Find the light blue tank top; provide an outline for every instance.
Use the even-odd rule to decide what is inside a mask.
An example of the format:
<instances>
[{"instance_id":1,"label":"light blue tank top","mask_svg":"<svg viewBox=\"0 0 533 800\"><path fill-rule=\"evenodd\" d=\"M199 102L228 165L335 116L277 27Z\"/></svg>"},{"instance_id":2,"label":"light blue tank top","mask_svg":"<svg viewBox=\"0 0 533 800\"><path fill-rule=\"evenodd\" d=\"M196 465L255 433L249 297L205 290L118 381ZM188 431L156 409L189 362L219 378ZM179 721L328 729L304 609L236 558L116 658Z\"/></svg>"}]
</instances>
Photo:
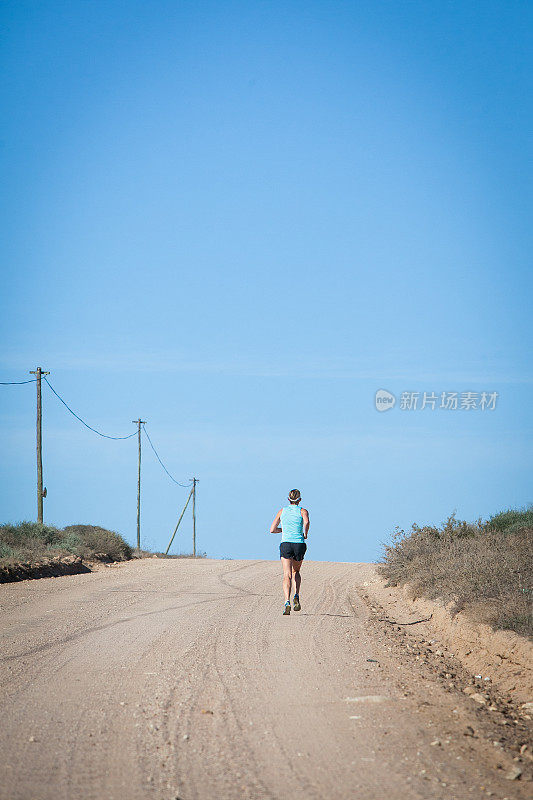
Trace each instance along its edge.
<instances>
[{"instance_id":1,"label":"light blue tank top","mask_svg":"<svg viewBox=\"0 0 533 800\"><path fill-rule=\"evenodd\" d=\"M292 504L282 508L281 519L282 535L281 542L304 542L303 529L303 521L300 507Z\"/></svg>"}]
</instances>

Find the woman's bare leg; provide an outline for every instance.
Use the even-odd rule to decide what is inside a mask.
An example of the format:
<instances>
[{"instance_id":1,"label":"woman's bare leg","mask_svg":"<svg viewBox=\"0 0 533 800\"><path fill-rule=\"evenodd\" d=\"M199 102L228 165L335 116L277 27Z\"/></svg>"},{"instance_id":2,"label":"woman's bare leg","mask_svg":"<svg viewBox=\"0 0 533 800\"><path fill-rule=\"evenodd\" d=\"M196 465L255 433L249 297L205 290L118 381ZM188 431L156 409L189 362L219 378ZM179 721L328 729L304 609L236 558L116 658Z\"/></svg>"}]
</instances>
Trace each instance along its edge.
<instances>
[{"instance_id":1,"label":"woman's bare leg","mask_svg":"<svg viewBox=\"0 0 533 800\"><path fill-rule=\"evenodd\" d=\"M295 594L299 595L301 580L300 569L303 561L298 561L292 560L293 575L294 579L295 587Z\"/></svg>"},{"instance_id":2,"label":"woman's bare leg","mask_svg":"<svg viewBox=\"0 0 533 800\"><path fill-rule=\"evenodd\" d=\"M290 597L292 578L293 571L292 564L293 563L292 559L282 557L281 559L283 570L283 588L285 599L285 601L289 601Z\"/></svg>"}]
</instances>

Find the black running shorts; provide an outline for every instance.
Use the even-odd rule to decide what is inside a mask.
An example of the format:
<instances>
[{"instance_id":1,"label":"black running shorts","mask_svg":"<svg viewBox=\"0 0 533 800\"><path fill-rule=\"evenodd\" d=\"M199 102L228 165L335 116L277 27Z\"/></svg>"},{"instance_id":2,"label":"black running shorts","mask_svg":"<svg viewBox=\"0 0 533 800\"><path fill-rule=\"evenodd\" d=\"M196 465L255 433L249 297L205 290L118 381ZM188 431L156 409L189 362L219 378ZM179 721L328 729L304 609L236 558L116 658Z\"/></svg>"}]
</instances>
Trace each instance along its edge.
<instances>
[{"instance_id":1,"label":"black running shorts","mask_svg":"<svg viewBox=\"0 0 533 800\"><path fill-rule=\"evenodd\" d=\"M280 542L280 557L293 559L297 561L302 561L304 558L307 546L305 542Z\"/></svg>"}]
</instances>

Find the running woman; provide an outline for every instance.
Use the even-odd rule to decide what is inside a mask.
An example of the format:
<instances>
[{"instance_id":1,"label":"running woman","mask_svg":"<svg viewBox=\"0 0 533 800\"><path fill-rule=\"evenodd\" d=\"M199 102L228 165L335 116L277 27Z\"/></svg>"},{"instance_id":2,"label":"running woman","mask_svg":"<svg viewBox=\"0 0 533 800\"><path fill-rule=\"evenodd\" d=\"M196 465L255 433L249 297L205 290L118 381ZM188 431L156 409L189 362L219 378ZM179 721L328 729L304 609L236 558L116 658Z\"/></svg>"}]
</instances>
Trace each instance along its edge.
<instances>
[{"instance_id":1,"label":"running woman","mask_svg":"<svg viewBox=\"0 0 533 800\"><path fill-rule=\"evenodd\" d=\"M281 509L277 514L270 529L270 533L282 533L280 548L280 554L283 570L283 588L285 600L283 615L290 615L291 611L290 599L292 579L294 576L295 590L293 601L293 607L296 612L301 610L299 595L301 580L300 571L307 547L306 542L310 525L308 510L299 507L301 497L299 489L292 489L288 494L289 505Z\"/></svg>"}]
</instances>

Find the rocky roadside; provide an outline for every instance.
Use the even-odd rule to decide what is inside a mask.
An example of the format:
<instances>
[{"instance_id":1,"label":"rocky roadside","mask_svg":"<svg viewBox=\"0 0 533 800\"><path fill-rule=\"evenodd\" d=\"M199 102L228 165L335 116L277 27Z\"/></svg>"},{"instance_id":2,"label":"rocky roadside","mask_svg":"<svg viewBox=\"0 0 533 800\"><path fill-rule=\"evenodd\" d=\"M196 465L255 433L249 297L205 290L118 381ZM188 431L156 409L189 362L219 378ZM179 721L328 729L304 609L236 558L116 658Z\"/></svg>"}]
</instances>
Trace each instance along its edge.
<instances>
[{"instance_id":1,"label":"rocky roadside","mask_svg":"<svg viewBox=\"0 0 533 800\"><path fill-rule=\"evenodd\" d=\"M456 699L458 719L464 719L462 734L466 741L482 741L493 750L492 765L506 780L528 782L533 781L533 698L530 694L532 660L527 660L529 649L533 647L528 640L508 632L497 632L464 619L455 620L443 606L428 600L411 601L402 589L388 586L370 564L368 579L364 583L360 593L370 613L370 625L376 629L398 661L417 673L422 683L429 678ZM475 655L475 673L471 668L471 655ZM435 747L442 747L445 742L435 741ZM508 651L502 646L502 641L510 644Z\"/></svg>"}]
</instances>

